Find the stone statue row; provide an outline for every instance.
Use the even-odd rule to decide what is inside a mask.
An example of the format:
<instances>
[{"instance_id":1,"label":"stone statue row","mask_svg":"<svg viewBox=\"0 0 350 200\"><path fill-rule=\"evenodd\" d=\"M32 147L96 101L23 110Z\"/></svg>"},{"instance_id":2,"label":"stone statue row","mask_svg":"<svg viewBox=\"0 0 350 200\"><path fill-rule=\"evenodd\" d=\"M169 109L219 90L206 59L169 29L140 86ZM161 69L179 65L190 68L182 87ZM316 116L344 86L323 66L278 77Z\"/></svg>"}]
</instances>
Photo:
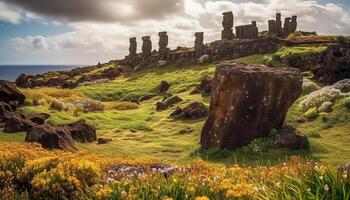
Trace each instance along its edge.
<instances>
[{"instance_id":1,"label":"stone statue row","mask_svg":"<svg viewBox=\"0 0 350 200\"><path fill-rule=\"evenodd\" d=\"M158 44L159 48L158 55L160 60L166 60L170 50L167 46L168 46L168 37L167 32L159 32L159 40ZM194 48L196 52L196 56L199 57L203 55L204 47L204 42L203 44L204 38L204 33L202 32L196 32L195 35L195 41ZM142 39L143 43L142 44L142 57L146 59L147 58L151 56L152 52L152 46L151 37L149 36L143 36ZM129 56L130 58L138 56L137 55L137 44L136 37L133 37L129 39L130 44L129 49Z\"/></svg>"}]
</instances>

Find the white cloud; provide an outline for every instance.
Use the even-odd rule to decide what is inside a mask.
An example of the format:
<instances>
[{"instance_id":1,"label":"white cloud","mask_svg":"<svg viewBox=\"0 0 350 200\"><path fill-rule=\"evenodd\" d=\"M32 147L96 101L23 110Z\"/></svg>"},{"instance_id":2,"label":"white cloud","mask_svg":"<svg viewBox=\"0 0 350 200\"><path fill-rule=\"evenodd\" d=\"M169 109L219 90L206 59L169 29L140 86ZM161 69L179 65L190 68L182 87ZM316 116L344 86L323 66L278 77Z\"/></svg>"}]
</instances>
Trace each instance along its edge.
<instances>
[{"instance_id":1,"label":"white cloud","mask_svg":"<svg viewBox=\"0 0 350 200\"><path fill-rule=\"evenodd\" d=\"M17 24L20 23L21 17L21 13L19 9L13 6L12 6L0 1L0 21L3 21L8 22L13 24Z\"/></svg>"},{"instance_id":2,"label":"white cloud","mask_svg":"<svg viewBox=\"0 0 350 200\"><path fill-rule=\"evenodd\" d=\"M141 37L145 35L150 35L152 40L154 49L158 49L158 37L157 33L160 31L168 31L170 48L175 48L178 46L192 46L194 42L194 32L201 31L205 31L205 41L207 42L219 39L222 27L222 12L232 10L234 14L235 25L240 25L248 23L253 20L256 20L260 30L267 30L267 20L274 18L276 12L282 12L283 17L294 15L298 15L298 29L308 31L316 31L321 34L350 34L350 12L335 4L321 4L315 1L307 0L291 0L287 1L283 0L245 1L236 1L236 3L228 0L215 1L195 0L184 0L184 4L183 8L179 10L177 5L175 11L168 15L172 17L157 17L141 19L126 23L122 21L104 23L100 22L89 22L83 21L69 22L68 26L75 31L67 33L46 37L40 36L31 36L12 39L12 46L19 55L23 55L31 51L32 56L37 56L38 59L44 57L52 60L65 61L69 61L73 63L93 63L106 61L117 58L121 58L128 54L129 37L137 37L139 53L141 48ZM142 1L141 5L136 5L136 0L127 3L126 10L117 15L138 15L139 6L145 6L146 1ZM152 8L157 7L156 3L142 8L144 12L150 15ZM168 5L176 5L176 0L166 3L160 7L165 7ZM51 21L51 23L60 25L62 21ZM32 18L38 16L33 13ZM160 2L155 0L151 2Z\"/></svg>"}]
</instances>

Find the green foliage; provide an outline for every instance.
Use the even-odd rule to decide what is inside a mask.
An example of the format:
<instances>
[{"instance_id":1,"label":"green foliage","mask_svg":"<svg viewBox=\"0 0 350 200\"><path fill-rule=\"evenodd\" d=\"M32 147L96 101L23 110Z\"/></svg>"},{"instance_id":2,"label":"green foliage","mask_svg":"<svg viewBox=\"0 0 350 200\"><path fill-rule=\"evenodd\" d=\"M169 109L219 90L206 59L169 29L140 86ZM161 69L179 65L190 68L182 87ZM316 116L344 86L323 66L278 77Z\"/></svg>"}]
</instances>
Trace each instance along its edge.
<instances>
[{"instance_id":1,"label":"green foliage","mask_svg":"<svg viewBox=\"0 0 350 200\"><path fill-rule=\"evenodd\" d=\"M345 108L350 109L350 98L346 98L343 103L344 107L347 107Z\"/></svg>"},{"instance_id":2,"label":"green foliage","mask_svg":"<svg viewBox=\"0 0 350 200\"><path fill-rule=\"evenodd\" d=\"M305 116L308 120L312 120L316 119L319 115L318 111L316 107L315 107L308 109L304 114L304 118Z\"/></svg>"},{"instance_id":3,"label":"green foliage","mask_svg":"<svg viewBox=\"0 0 350 200\"><path fill-rule=\"evenodd\" d=\"M59 111L63 111L65 109L65 105L64 102L60 101L56 99L55 99L51 101L50 105L50 109L58 110Z\"/></svg>"},{"instance_id":4,"label":"green foliage","mask_svg":"<svg viewBox=\"0 0 350 200\"><path fill-rule=\"evenodd\" d=\"M249 145L242 147L241 148L237 150L237 152L247 154L253 155L256 154L260 154L267 151L272 148L275 147L275 138L277 133L277 129L273 129L268 136L269 137L262 138L258 138L253 140Z\"/></svg>"}]
</instances>

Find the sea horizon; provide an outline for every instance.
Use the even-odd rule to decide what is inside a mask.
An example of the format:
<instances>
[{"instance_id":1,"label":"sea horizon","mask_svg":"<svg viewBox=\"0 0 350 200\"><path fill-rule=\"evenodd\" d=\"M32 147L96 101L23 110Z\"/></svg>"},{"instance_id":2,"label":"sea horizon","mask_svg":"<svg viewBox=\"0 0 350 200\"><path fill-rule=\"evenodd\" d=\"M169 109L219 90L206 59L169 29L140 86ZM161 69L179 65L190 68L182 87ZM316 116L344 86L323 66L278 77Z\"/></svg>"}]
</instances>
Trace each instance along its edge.
<instances>
[{"instance_id":1,"label":"sea horizon","mask_svg":"<svg viewBox=\"0 0 350 200\"><path fill-rule=\"evenodd\" d=\"M23 73L27 75L33 75L46 73L50 71L62 71L69 70L74 68L88 66L88 64L0 64L0 80L2 80L15 81L18 76Z\"/></svg>"}]
</instances>

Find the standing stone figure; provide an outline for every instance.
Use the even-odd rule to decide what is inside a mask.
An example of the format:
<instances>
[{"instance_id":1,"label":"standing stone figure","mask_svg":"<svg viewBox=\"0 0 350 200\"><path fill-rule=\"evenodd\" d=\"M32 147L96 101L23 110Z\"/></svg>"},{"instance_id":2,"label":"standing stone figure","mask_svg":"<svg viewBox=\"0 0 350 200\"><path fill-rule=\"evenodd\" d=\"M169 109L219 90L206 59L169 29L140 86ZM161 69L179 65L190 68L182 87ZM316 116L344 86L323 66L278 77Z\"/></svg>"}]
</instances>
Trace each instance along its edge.
<instances>
[{"instance_id":1,"label":"standing stone figure","mask_svg":"<svg viewBox=\"0 0 350 200\"><path fill-rule=\"evenodd\" d=\"M194 48L196 53L196 57L198 58L202 56L204 52L204 45L203 40L204 42L204 33L202 32L196 32L195 35L195 41Z\"/></svg>"},{"instance_id":2,"label":"standing stone figure","mask_svg":"<svg viewBox=\"0 0 350 200\"><path fill-rule=\"evenodd\" d=\"M224 12L223 15L223 21L222 23L224 30L222 30L222 35L221 39L232 40L234 36L232 28L233 28L233 20L234 20L232 11L228 11L230 12Z\"/></svg>"},{"instance_id":3,"label":"standing stone figure","mask_svg":"<svg viewBox=\"0 0 350 200\"><path fill-rule=\"evenodd\" d=\"M159 54L160 60L166 60L167 58L168 50L167 45L168 47L168 37L167 32L159 32L159 43L158 41L159 49Z\"/></svg>"},{"instance_id":4,"label":"standing stone figure","mask_svg":"<svg viewBox=\"0 0 350 200\"><path fill-rule=\"evenodd\" d=\"M129 56L133 56L136 55L137 48L137 44L136 37L131 37L133 38L129 38L130 45L129 48Z\"/></svg>"},{"instance_id":5,"label":"standing stone figure","mask_svg":"<svg viewBox=\"0 0 350 200\"><path fill-rule=\"evenodd\" d=\"M142 55L143 57L147 57L151 55L152 47L152 43L150 39L150 36L146 36L142 37L143 44L142 45Z\"/></svg>"}]
</instances>

